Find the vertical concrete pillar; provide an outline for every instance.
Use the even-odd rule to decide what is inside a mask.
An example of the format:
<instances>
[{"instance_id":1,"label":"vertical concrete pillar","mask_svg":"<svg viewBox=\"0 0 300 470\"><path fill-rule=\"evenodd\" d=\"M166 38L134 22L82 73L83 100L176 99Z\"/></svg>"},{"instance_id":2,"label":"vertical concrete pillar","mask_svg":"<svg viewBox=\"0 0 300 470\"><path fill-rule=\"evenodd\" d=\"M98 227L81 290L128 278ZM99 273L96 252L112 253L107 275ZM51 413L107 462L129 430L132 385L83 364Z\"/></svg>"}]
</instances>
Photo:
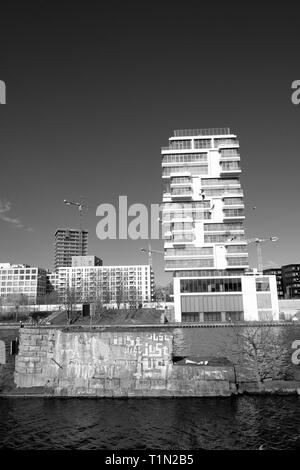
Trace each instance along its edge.
<instances>
[{"instance_id":1,"label":"vertical concrete pillar","mask_svg":"<svg viewBox=\"0 0 300 470\"><path fill-rule=\"evenodd\" d=\"M204 313L203 312L199 312L199 322L203 322L204 320Z\"/></svg>"},{"instance_id":2,"label":"vertical concrete pillar","mask_svg":"<svg viewBox=\"0 0 300 470\"><path fill-rule=\"evenodd\" d=\"M226 321L226 312L221 312L221 321L224 322Z\"/></svg>"},{"instance_id":3,"label":"vertical concrete pillar","mask_svg":"<svg viewBox=\"0 0 300 470\"><path fill-rule=\"evenodd\" d=\"M0 364L5 364L6 362L6 355L5 342L1 340L0 343Z\"/></svg>"}]
</instances>

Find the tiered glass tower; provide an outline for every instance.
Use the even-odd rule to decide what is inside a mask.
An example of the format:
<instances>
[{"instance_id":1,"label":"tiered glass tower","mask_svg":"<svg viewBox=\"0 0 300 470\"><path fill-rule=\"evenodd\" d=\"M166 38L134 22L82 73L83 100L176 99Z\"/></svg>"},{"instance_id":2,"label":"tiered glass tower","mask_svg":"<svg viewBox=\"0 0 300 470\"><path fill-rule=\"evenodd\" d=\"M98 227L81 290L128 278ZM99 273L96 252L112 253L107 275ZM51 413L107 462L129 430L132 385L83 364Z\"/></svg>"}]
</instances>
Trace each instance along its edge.
<instances>
[{"instance_id":1,"label":"tiered glass tower","mask_svg":"<svg viewBox=\"0 0 300 470\"><path fill-rule=\"evenodd\" d=\"M247 243L244 232L244 210L243 193L240 182L241 169L240 164L239 143L235 134L228 128L214 128L212 129L191 129L174 131L174 136L169 138L169 146L162 148L162 177L165 184L163 199L163 223L165 258L165 270L173 272L174 278L187 278L181 282L181 292L188 292L215 293L241 291L241 279L248 265ZM243 306L236 295L233 299L235 306L228 307L228 297L223 305L214 306L208 304L206 313L217 313L216 319L225 317L228 310L236 313L236 317L242 317ZM183 317L189 320L188 315L193 316L192 311L185 312L181 305ZM204 314L205 306L199 306L195 320L199 318L199 312ZM207 299L216 300L214 296Z\"/></svg>"}]
</instances>

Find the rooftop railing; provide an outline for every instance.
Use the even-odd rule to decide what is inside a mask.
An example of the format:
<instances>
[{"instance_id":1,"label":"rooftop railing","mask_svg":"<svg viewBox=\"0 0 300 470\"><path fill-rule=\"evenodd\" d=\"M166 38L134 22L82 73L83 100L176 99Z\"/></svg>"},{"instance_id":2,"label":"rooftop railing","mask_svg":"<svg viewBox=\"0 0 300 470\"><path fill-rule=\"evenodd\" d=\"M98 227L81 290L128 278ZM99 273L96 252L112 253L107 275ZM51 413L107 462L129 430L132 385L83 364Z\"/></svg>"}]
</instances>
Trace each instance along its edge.
<instances>
[{"instance_id":1,"label":"rooftop railing","mask_svg":"<svg viewBox=\"0 0 300 470\"><path fill-rule=\"evenodd\" d=\"M194 136L200 136L221 135L227 135L231 134L230 128L225 127L227 128L216 128L196 129L186 129L174 130L174 135L175 137Z\"/></svg>"}]
</instances>

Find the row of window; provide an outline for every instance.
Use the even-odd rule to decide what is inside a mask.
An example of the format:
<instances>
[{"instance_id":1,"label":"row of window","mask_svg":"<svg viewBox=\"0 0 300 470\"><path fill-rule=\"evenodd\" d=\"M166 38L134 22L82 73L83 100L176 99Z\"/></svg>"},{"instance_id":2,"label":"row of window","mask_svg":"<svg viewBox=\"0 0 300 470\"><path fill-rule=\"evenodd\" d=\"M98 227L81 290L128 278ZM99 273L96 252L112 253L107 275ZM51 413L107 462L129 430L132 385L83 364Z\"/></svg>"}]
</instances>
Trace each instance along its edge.
<instances>
[{"instance_id":1,"label":"row of window","mask_svg":"<svg viewBox=\"0 0 300 470\"><path fill-rule=\"evenodd\" d=\"M227 278L222 279L184 279L180 281L180 291L183 293L188 293L195 292L193 293L202 292L241 292L242 288L241 283L241 279L237 278Z\"/></svg>"},{"instance_id":2,"label":"row of window","mask_svg":"<svg viewBox=\"0 0 300 470\"><path fill-rule=\"evenodd\" d=\"M231 198L224 198L224 204L227 205L238 205L243 204L243 198L235 197Z\"/></svg>"},{"instance_id":3,"label":"row of window","mask_svg":"<svg viewBox=\"0 0 300 470\"><path fill-rule=\"evenodd\" d=\"M221 167L223 171L235 170L239 170L240 168L240 162L236 161L227 161L225 162L221 162Z\"/></svg>"},{"instance_id":4,"label":"row of window","mask_svg":"<svg viewBox=\"0 0 300 470\"><path fill-rule=\"evenodd\" d=\"M186 172L196 176L201 175L207 175L208 173L208 166L206 165L198 166L200 165L196 165L194 166L174 166L164 167L162 171L162 176L170 176L170 174L182 173Z\"/></svg>"},{"instance_id":5,"label":"row of window","mask_svg":"<svg viewBox=\"0 0 300 470\"><path fill-rule=\"evenodd\" d=\"M212 139L211 138L207 139L194 139L194 149L212 148L212 142L215 148L219 148L222 145L235 145L239 142L234 138L216 138ZM169 142L169 149L192 149L192 139L187 139L185 140L177 140Z\"/></svg>"},{"instance_id":6,"label":"row of window","mask_svg":"<svg viewBox=\"0 0 300 470\"><path fill-rule=\"evenodd\" d=\"M193 218L193 220L197 220L210 219L211 217L211 213L207 211L192 211L188 212L178 211L179 212L175 212L163 213L163 221L170 221L174 219L183 218L181 219L188 218Z\"/></svg>"},{"instance_id":7,"label":"row of window","mask_svg":"<svg viewBox=\"0 0 300 470\"><path fill-rule=\"evenodd\" d=\"M172 184L176 184L189 183L191 181L190 177L172 177L171 182Z\"/></svg>"},{"instance_id":8,"label":"row of window","mask_svg":"<svg viewBox=\"0 0 300 470\"><path fill-rule=\"evenodd\" d=\"M166 269L177 269L197 267L213 267L214 265L214 259L212 258L203 259L199 258L201 259L183 260L165 260L165 265Z\"/></svg>"},{"instance_id":9,"label":"row of window","mask_svg":"<svg viewBox=\"0 0 300 470\"><path fill-rule=\"evenodd\" d=\"M171 190L171 195L187 195L187 194L191 195L193 192L192 188L188 186L187 187L183 187L173 188Z\"/></svg>"},{"instance_id":10,"label":"row of window","mask_svg":"<svg viewBox=\"0 0 300 470\"><path fill-rule=\"evenodd\" d=\"M237 257L227 258L227 262L228 266L248 266L248 256L243 256L245 257Z\"/></svg>"},{"instance_id":11,"label":"row of window","mask_svg":"<svg viewBox=\"0 0 300 470\"><path fill-rule=\"evenodd\" d=\"M232 217L232 216L236 217L243 216L245 215L244 210L245 209L223 209L224 215L226 217Z\"/></svg>"},{"instance_id":12,"label":"row of window","mask_svg":"<svg viewBox=\"0 0 300 470\"><path fill-rule=\"evenodd\" d=\"M194 234L190 233L174 233L172 237L174 242L190 242L194 241L195 237Z\"/></svg>"},{"instance_id":13,"label":"row of window","mask_svg":"<svg viewBox=\"0 0 300 470\"><path fill-rule=\"evenodd\" d=\"M205 196L208 197L220 197L224 196L228 194L230 195L235 194L242 195L242 191L241 188L220 188L216 189L205 189Z\"/></svg>"},{"instance_id":14,"label":"row of window","mask_svg":"<svg viewBox=\"0 0 300 470\"><path fill-rule=\"evenodd\" d=\"M7 275L2 275L1 277L0 275L0 280L19 280L33 280L37 278L37 276L35 275L16 275L10 276L12 275L5 276Z\"/></svg>"},{"instance_id":15,"label":"row of window","mask_svg":"<svg viewBox=\"0 0 300 470\"><path fill-rule=\"evenodd\" d=\"M199 313L193 313L183 312L182 315L182 322L197 322L201 321L201 318L203 318L203 322L221 322L222 320L222 313L220 312L203 312L203 316ZM225 312L225 321L228 322L233 321L231 322L243 321L244 319L244 315L242 311L236 311L232 312Z\"/></svg>"},{"instance_id":16,"label":"row of window","mask_svg":"<svg viewBox=\"0 0 300 470\"><path fill-rule=\"evenodd\" d=\"M236 270L201 270L176 272L174 273L174 277L204 277L206 278L222 276L223 277L243 276L244 274L244 270L238 269Z\"/></svg>"},{"instance_id":17,"label":"row of window","mask_svg":"<svg viewBox=\"0 0 300 470\"><path fill-rule=\"evenodd\" d=\"M236 149L220 149L221 157L238 157L240 156L238 150Z\"/></svg>"},{"instance_id":18,"label":"row of window","mask_svg":"<svg viewBox=\"0 0 300 470\"><path fill-rule=\"evenodd\" d=\"M210 206L210 201L192 201L188 203L184 202L172 202L164 203L164 210L186 210L184 209L191 210L196 209L209 208Z\"/></svg>"},{"instance_id":19,"label":"row of window","mask_svg":"<svg viewBox=\"0 0 300 470\"><path fill-rule=\"evenodd\" d=\"M214 231L212 232L225 231L238 231L243 230L243 224L241 223L213 223L209 224L204 224L204 230L205 232L209 232Z\"/></svg>"},{"instance_id":20,"label":"row of window","mask_svg":"<svg viewBox=\"0 0 300 470\"><path fill-rule=\"evenodd\" d=\"M207 243L225 243L233 240L238 241L244 241L245 239L245 235L243 234L233 235L235 236L230 237L230 235L225 234L223 235L204 235L204 242Z\"/></svg>"},{"instance_id":21,"label":"row of window","mask_svg":"<svg viewBox=\"0 0 300 470\"><path fill-rule=\"evenodd\" d=\"M227 248L227 253L247 253L248 251L247 245L229 245L225 248Z\"/></svg>"},{"instance_id":22,"label":"row of window","mask_svg":"<svg viewBox=\"0 0 300 470\"><path fill-rule=\"evenodd\" d=\"M5 275L18 275L18 276L22 274L22 275L27 274L35 274L37 273L37 269L33 268L34 269L0 269L0 274Z\"/></svg>"},{"instance_id":23,"label":"row of window","mask_svg":"<svg viewBox=\"0 0 300 470\"><path fill-rule=\"evenodd\" d=\"M194 255L198 256L213 255L213 248L211 247L190 247L186 246L188 247L178 248L169 248L165 249L165 256L190 256Z\"/></svg>"},{"instance_id":24,"label":"row of window","mask_svg":"<svg viewBox=\"0 0 300 470\"><path fill-rule=\"evenodd\" d=\"M207 153L196 153L192 154L184 154L164 155L163 158L162 162L165 163L184 163L203 162L207 162Z\"/></svg>"},{"instance_id":25,"label":"row of window","mask_svg":"<svg viewBox=\"0 0 300 470\"><path fill-rule=\"evenodd\" d=\"M226 179L224 178L202 178L201 180L202 186L218 186L218 185L222 186L235 185L239 185L240 183L239 179L237 178Z\"/></svg>"},{"instance_id":26,"label":"row of window","mask_svg":"<svg viewBox=\"0 0 300 470\"><path fill-rule=\"evenodd\" d=\"M1 287L1 293L6 293L4 292L10 293L15 292L13 293L19 292L21 293L25 291L26 292L32 292L32 293L36 292L36 289L31 287L9 287L5 288Z\"/></svg>"}]
</instances>

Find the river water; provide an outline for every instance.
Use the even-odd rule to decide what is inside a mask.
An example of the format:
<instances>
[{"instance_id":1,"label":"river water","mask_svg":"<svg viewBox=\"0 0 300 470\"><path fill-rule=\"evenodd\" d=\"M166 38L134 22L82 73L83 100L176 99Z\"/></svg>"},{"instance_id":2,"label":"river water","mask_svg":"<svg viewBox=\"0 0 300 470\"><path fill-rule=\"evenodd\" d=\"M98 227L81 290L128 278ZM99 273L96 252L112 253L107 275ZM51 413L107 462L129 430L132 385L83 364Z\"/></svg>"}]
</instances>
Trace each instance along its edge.
<instances>
[{"instance_id":1,"label":"river water","mask_svg":"<svg viewBox=\"0 0 300 470\"><path fill-rule=\"evenodd\" d=\"M35 450L52 449L97 449L101 450L130 449L175 449L194 450L205 449L209 450L220 449L257 449L262 444L268 449L294 449L296 439L300 434L300 396L241 396L230 398L139 399L55 399L38 398L0 399L0 448Z\"/></svg>"},{"instance_id":2,"label":"river water","mask_svg":"<svg viewBox=\"0 0 300 470\"><path fill-rule=\"evenodd\" d=\"M300 396L241 396L225 398L215 398L109 399L9 398L0 398L0 449L97 449L106 450L129 449L180 449L184 450L215 449L256 449L263 444L266 449L295 449L296 439L300 437ZM232 332L227 328L198 329L174 330L174 342L175 354L207 355L212 356L219 355L224 356ZM285 345L289 347L294 339L300 339L300 327L284 328L281 332Z\"/></svg>"}]
</instances>

